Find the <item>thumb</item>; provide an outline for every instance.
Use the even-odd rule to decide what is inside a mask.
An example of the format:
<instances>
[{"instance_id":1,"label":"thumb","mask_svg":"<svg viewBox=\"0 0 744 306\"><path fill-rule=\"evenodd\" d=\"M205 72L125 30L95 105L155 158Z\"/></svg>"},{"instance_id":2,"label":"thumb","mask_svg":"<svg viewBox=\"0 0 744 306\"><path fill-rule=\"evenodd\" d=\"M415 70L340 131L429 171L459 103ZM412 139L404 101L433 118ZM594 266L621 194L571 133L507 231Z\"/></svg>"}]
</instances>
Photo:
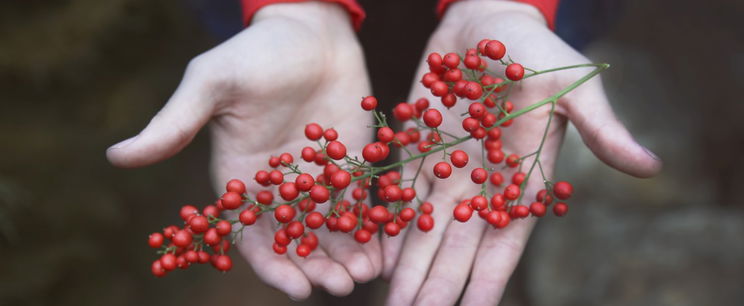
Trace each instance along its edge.
<instances>
[{"instance_id":1,"label":"thumb","mask_svg":"<svg viewBox=\"0 0 744 306\"><path fill-rule=\"evenodd\" d=\"M600 160L616 169L635 177L646 178L656 175L662 169L662 160L644 146L637 143L622 123L615 117L599 80L597 79L588 84L564 105L569 119L576 127L585 143L589 148Z\"/></svg>"},{"instance_id":2,"label":"thumb","mask_svg":"<svg viewBox=\"0 0 744 306\"><path fill-rule=\"evenodd\" d=\"M180 151L192 140L201 127L209 121L214 108L214 103L211 98L205 82L200 79L199 75L194 72L191 64L180 85L164 107L153 117L147 127L137 135L116 144L107 149L106 154L109 161L117 167L131 168L149 165L167 159Z\"/></svg>"}]
</instances>

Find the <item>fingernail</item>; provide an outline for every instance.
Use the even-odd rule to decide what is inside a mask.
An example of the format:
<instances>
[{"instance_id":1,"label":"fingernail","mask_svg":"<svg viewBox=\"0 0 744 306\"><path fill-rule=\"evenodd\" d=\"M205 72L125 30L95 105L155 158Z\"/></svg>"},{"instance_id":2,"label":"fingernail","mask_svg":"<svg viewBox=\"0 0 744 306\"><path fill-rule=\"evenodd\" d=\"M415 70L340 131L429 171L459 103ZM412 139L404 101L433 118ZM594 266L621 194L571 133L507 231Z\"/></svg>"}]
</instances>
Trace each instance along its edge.
<instances>
[{"instance_id":1,"label":"fingernail","mask_svg":"<svg viewBox=\"0 0 744 306\"><path fill-rule=\"evenodd\" d=\"M122 148L128 145L134 141L139 135L138 135L122 141L110 147L109 150L113 150Z\"/></svg>"},{"instance_id":2,"label":"fingernail","mask_svg":"<svg viewBox=\"0 0 744 306\"><path fill-rule=\"evenodd\" d=\"M660 160L660 159L657 155L647 148L648 147L643 146L643 148L648 155L652 157L652 158L656 160Z\"/></svg>"}]
</instances>

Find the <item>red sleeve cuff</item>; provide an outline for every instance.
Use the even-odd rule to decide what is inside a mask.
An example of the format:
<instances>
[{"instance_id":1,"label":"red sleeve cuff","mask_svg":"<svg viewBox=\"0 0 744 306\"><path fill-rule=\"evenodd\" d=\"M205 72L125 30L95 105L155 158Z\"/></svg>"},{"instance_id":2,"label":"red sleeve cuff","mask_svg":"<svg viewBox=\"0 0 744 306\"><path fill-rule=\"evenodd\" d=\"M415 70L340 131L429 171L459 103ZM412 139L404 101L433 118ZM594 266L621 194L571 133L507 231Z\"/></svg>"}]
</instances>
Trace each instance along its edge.
<instances>
[{"instance_id":1,"label":"red sleeve cuff","mask_svg":"<svg viewBox=\"0 0 744 306\"><path fill-rule=\"evenodd\" d=\"M241 0L243 11L243 21L245 26L248 26L256 12L264 6L276 3L290 3L310 1L312 0ZM320 1L340 4L342 6L348 11L352 23L355 30L359 31L360 27L366 16L365 12L359 4L354 0L316 0Z\"/></svg>"},{"instance_id":2,"label":"red sleeve cuff","mask_svg":"<svg viewBox=\"0 0 744 306\"><path fill-rule=\"evenodd\" d=\"M557 10L559 0L516 0L516 1L532 5L540 11L544 17L550 29L555 30L555 18ZM449 5L455 2L461 0L439 0L437 7L437 13L440 19L444 14Z\"/></svg>"}]
</instances>

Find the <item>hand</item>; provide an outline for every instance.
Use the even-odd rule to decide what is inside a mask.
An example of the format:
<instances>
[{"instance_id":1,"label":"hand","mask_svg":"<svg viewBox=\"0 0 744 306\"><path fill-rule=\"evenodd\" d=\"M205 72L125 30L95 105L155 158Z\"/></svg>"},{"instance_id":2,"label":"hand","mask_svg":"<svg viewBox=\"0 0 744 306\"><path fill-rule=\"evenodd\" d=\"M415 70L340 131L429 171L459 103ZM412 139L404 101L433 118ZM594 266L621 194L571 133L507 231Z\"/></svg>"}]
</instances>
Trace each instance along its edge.
<instances>
[{"instance_id":1,"label":"hand","mask_svg":"<svg viewBox=\"0 0 744 306\"><path fill-rule=\"evenodd\" d=\"M473 184L469 177L470 170L481 165L480 144L472 140L460 146L471 156L468 168L454 171L451 178L444 180L436 179L431 170L438 158L431 157L424 166L416 188L434 207L435 228L427 233L412 229L396 237L383 239L384 277L392 279L387 305L453 305L464 290L462 305L496 305L520 257L536 218L514 220L506 229L494 229L481 220L460 223L452 219L452 208L461 200L478 194L481 186ZM431 38L425 52L463 52L467 48L474 48L482 38L498 39L506 45L508 54L515 61L536 70L591 62L562 41L546 27L542 16L531 6L513 2L485 1L462 1L452 5L438 29ZM547 177L551 178L558 151L564 135L567 119L577 127L585 143L602 161L619 170L638 177L650 177L660 170L662 161L636 142L613 114L599 78L595 77L558 101L555 116L542 151L541 161ZM514 85L509 98L519 110L552 95L588 73L591 69L575 69L537 76ZM551 107L547 105L516 119L511 127L505 128L503 152L524 155L536 150L543 135ZM428 66L422 59L409 100L426 97L441 110L444 116L444 129L463 137L460 114L467 111L467 102L461 100L452 110L447 110L418 82ZM532 199L543 184L539 173L534 173L528 183L523 199ZM493 72L503 75L504 66L490 60L489 65ZM404 173L415 173L417 163L411 163ZM505 172L504 178L510 179L513 172ZM525 164L530 165L532 160L527 158Z\"/></svg>"},{"instance_id":2,"label":"hand","mask_svg":"<svg viewBox=\"0 0 744 306\"><path fill-rule=\"evenodd\" d=\"M248 193L255 193L259 189L253 181L253 175L257 170L266 169L269 156L289 151L298 161L300 149L308 144L303 132L305 124L315 121L325 128L334 127L352 154L358 155L363 145L371 141L371 135L365 131L365 122L372 122L368 114L358 110L358 101L371 91L361 51L346 12L335 4L307 2L288 4L276 4L265 7L256 14L252 25L231 39L192 60L178 88L166 105L140 134L108 148L107 155L112 164L121 167L140 167L160 161L174 155L189 143L201 127L211 120L212 148L211 166L213 186L220 195L229 179L238 178L248 182ZM291 247L285 255L276 255L272 249L275 223L271 216L264 216L254 225L246 228L238 248L262 280L284 292L294 299L303 299L309 296L312 286L318 286L335 295L347 295L353 288L353 281L365 282L374 278L381 272L380 243L376 238L364 245L359 245L348 235L317 230L322 246L306 258L299 258ZM328 209L327 205L319 205L319 210ZM313 174L320 168L312 168Z\"/></svg>"}]
</instances>

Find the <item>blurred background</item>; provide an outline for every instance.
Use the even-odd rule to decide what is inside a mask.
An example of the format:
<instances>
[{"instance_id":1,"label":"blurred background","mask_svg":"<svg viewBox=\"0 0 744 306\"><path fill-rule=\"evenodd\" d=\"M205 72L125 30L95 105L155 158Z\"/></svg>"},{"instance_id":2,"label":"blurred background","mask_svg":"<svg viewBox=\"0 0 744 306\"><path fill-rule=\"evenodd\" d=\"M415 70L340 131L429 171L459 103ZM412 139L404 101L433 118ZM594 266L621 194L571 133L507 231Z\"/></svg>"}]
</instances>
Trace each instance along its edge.
<instances>
[{"instance_id":1,"label":"blurred background","mask_svg":"<svg viewBox=\"0 0 744 306\"><path fill-rule=\"evenodd\" d=\"M204 266L156 280L148 271L155 254L146 246L146 235L177 219L176 211L183 203L208 203L215 197L208 181L209 138L203 131L184 152L158 165L134 170L115 169L106 162L103 151L113 143L137 133L162 106L178 84L188 60L241 30L241 17L237 0L172 0L69 0L65 1L14 0L0 2L0 305L219 305L223 303L246 305L300 305L261 283L245 263L238 260L232 272L224 275ZM622 175L597 161L570 128L557 175L575 182L577 196L568 218L546 218L538 224L525 254L506 291L502 305L744 305L744 202L740 193L744 188L744 104L741 98L744 78L744 2L730 1L563 0L559 12L557 33L593 60L613 64L603 77L615 110L639 141L660 155L666 166L657 178L642 180ZM436 25L433 1L366 0L367 20L359 36L365 49L375 92L382 102L404 101L427 38ZM350 297L336 298L317 292L302 305L381 305L388 285L380 280L358 286Z\"/></svg>"}]
</instances>

